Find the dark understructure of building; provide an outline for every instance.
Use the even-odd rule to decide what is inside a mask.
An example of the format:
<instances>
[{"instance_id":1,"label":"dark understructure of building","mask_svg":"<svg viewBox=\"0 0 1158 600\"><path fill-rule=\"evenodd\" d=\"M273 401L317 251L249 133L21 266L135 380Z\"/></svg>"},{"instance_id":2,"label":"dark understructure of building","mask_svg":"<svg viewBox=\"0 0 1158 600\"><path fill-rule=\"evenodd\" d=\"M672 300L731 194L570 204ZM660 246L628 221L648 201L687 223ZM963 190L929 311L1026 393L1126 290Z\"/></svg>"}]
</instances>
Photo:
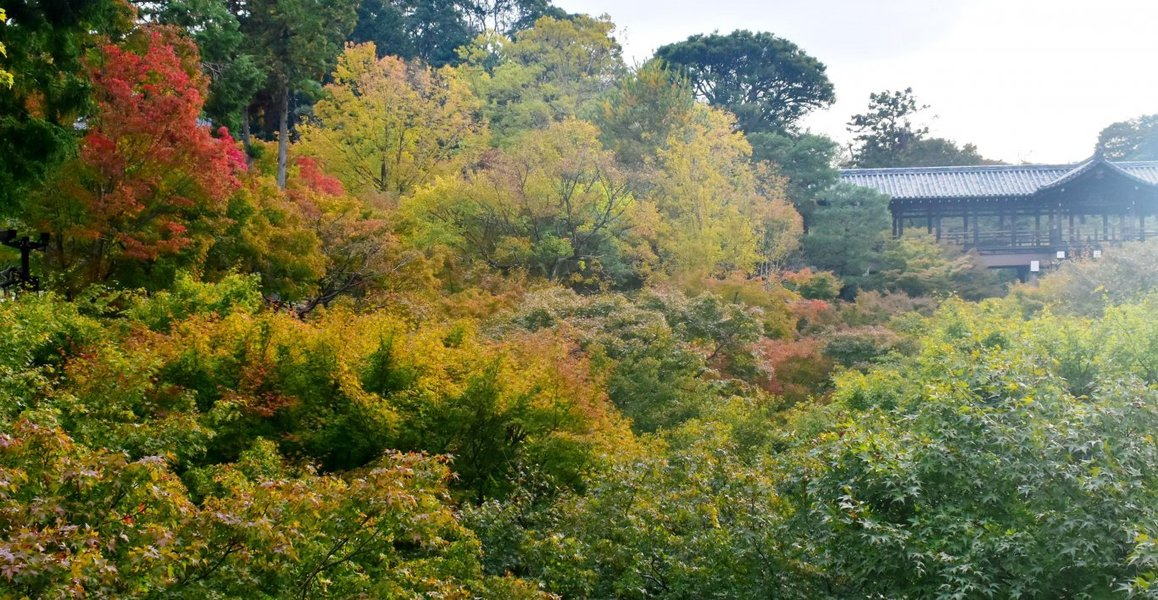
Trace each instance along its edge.
<instances>
[{"instance_id":1,"label":"dark understructure of building","mask_svg":"<svg viewBox=\"0 0 1158 600\"><path fill-rule=\"evenodd\" d=\"M1158 162L1111 162L1098 155L1077 165L1013 165L864 169L842 170L841 181L873 189L889 196L894 237L914 228L922 229L940 241L976 251L989 267L1016 267L1024 273L1076 256L1097 256L1104 247L1158 236Z\"/></svg>"}]
</instances>

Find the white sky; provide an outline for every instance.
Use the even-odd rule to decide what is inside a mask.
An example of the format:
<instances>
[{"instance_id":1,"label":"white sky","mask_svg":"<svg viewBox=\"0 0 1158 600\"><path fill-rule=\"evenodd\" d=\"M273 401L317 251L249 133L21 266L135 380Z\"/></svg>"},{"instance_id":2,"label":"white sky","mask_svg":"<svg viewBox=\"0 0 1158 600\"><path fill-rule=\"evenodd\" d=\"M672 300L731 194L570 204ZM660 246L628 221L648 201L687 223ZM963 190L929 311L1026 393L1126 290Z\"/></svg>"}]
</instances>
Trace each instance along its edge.
<instances>
[{"instance_id":1,"label":"white sky","mask_svg":"<svg viewBox=\"0 0 1158 600\"><path fill-rule=\"evenodd\" d=\"M811 115L804 123L814 131L848 142L845 124L854 114L866 110L870 92L912 88L919 102L932 106L921 115L935 135L977 145L983 156L1014 162L1055 163L1076 162L1092 154L1098 132L1112 122L1158 112L1158 0L554 0L566 11L610 15L629 64L647 61L657 46L682 40L693 34L739 30L768 31L792 41L823 62L836 89L837 103L827 111Z\"/></svg>"}]
</instances>

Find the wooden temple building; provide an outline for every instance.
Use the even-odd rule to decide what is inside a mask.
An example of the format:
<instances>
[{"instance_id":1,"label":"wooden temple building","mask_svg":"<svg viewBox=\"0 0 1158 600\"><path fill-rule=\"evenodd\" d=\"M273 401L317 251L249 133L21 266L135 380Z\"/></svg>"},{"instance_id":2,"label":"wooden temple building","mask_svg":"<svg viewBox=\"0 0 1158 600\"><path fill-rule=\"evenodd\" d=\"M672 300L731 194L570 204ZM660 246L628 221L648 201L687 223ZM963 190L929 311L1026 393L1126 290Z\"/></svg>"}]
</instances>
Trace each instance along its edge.
<instances>
[{"instance_id":1,"label":"wooden temple building","mask_svg":"<svg viewBox=\"0 0 1158 600\"><path fill-rule=\"evenodd\" d=\"M1082 255L1092 255L1106 246L1158 236L1158 162L1111 162L1098 155L1078 165L1017 165L861 169L842 170L841 178L844 182L877 190L890 197L894 237L918 227L942 240L978 252L989 267L1016 267L1026 272L1033 263L1044 267L1060 259Z\"/></svg>"}]
</instances>

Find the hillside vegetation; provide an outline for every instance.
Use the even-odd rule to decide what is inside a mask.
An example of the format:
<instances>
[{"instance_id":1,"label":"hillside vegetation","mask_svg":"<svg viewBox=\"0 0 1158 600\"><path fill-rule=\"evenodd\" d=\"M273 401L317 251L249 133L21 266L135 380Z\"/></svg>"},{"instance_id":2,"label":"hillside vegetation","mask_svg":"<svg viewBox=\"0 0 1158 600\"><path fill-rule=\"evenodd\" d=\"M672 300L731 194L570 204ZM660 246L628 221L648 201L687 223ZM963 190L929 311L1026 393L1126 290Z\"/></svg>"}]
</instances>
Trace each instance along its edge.
<instances>
[{"instance_id":1,"label":"hillside vegetation","mask_svg":"<svg viewBox=\"0 0 1158 600\"><path fill-rule=\"evenodd\" d=\"M628 69L607 19L567 14L546 2L161 1L15 2L0 29L0 214L6 229L50 234L31 262L40 286L13 278L0 309L0 598L1073 598L1158 597L1158 241L1109 248L1098 261L1066 263L1034 285L1006 283L967 254L920 235L890 238L886 196L835 184L835 142L800 130L799 117L833 101L823 65L790 42L765 33L698 36L660 49L657 60ZM741 73L747 55L786 67Z\"/></svg>"}]
</instances>

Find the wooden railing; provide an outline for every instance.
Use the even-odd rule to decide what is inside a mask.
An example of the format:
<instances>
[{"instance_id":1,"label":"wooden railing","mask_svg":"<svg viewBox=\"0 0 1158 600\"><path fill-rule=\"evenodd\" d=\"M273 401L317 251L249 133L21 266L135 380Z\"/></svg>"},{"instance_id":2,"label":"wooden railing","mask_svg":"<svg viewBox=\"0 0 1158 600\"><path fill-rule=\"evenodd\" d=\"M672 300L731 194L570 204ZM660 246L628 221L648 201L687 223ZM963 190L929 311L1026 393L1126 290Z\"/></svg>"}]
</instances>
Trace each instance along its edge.
<instances>
[{"instance_id":1,"label":"wooden railing","mask_svg":"<svg viewBox=\"0 0 1158 600\"><path fill-rule=\"evenodd\" d=\"M1092 227L1086 225L1072 230L1066 227L1049 230L1039 230L1023 228L998 230L960 231L942 231L939 239L943 243L952 244L984 252L988 250L1024 250L1113 245L1122 242L1158 238L1158 229L1148 228L1143 232L1136 228L1112 228Z\"/></svg>"}]
</instances>

